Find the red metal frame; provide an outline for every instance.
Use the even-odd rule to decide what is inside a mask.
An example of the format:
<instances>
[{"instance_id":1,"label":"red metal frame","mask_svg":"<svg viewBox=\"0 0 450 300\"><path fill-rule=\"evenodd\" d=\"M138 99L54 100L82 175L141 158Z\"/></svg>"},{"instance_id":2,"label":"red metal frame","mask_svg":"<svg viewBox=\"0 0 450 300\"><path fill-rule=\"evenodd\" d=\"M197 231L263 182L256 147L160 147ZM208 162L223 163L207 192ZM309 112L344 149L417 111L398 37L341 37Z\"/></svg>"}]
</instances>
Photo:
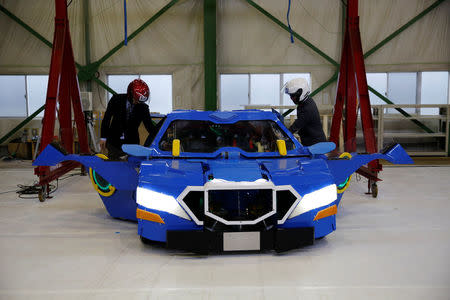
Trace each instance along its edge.
<instances>
[{"instance_id":1,"label":"red metal frame","mask_svg":"<svg viewBox=\"0 0 450 300\"><path fill-rule=\"evenodd\" d=\"M69 26L67 11L67 0L55 0L56 15L55 18L55 27L51 60L43 124L41 141L39 152L54 140L55 121L57 114L60 126L59 139L62 147L69 153L73 153L74 131L72 125L72 109L74 113L80 151L82 153L90 153L88 143L86 127L81 105L80 94L71 40ZM35 168L35 174L39 176L39 185L45 185L80 165L81 164L70 162L64 162L55 168L45 167L39 167Z\"/></svg>"},{"instance_id":2,"label":"red metal frame","mask_svg":"<svg viewBox=\"0 0 450 300\"><path fill-rule=\"evenodd\" d=\"M343 121L344 130L344 149L348 152L356 152L356 136L357 114L358 108L360 109L361 121L363 131L366 153L377 153L377 145L374 128L369 98L367 82L359 28L358 4L358 0L347 0L347 12L345 33L341 61L336 99L330 134L330 140L338 146L341 122ZM363 167L357 172L369 179L369 191L371 181L379 181L377 174L383 169L378 159L368 164L368 168Z\"/></svg>"}]
</instances>

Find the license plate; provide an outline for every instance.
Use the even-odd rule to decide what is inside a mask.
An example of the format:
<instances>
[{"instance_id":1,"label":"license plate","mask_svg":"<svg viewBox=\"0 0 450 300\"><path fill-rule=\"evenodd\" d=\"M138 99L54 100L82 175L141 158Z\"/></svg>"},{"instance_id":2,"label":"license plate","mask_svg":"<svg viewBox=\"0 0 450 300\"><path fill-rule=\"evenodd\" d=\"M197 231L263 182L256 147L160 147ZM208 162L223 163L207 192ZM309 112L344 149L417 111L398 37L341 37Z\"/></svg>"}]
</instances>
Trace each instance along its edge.
<instances>
[{"instance_id":1,"label":"license plate","mask_svg":"<svg viewBox=\"0 0 450 300\"><path fill-rule=\"evenodd\" d=\"M243 251L260 250L260 232L223 232L223 251Z\"/></svg>"}]
</instances>

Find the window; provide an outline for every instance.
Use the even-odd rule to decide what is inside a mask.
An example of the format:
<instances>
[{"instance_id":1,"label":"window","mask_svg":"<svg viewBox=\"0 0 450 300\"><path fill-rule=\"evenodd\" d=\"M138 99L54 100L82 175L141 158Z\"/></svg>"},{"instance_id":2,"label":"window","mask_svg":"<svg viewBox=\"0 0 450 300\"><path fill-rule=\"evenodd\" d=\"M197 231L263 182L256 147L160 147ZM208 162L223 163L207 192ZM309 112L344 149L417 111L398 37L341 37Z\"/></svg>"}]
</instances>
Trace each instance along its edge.
<instances>
[{"instance_id":1,"label":"window","mask_svg":"<svg viewBox=\"0 0 450 300\"><path fill-rule=\"evenodd\" d=\"M396 104L416 104L417 84L417 73L388 73L387 79L388 91L388 98ZM414 114L416 110L415 108L403 108L407 113ZM393 109L388 109L388 113L399 113L397 110L392 108Z\"/></svg>"},{"instance_id":2,"label":"window","mask_svg":"<svg viewBox=\"0 0 450 300\"><path fill-rule=\"evenodd\" d=\"M378 92L384 96L387 97L387 73L367 73L367 81L368 85L375 89ZM386 102L371 92L369 91L370 104L373 105L380 105L387 104Z\"/></svg>"},{"instance_id":3,"label":"window","mask_svg":"<svg viewBox=\"0 0 450 300\"><path fill-rule=\"evenodd\" d=\"M368 85L372 87L380 93L396 104L445 104L449 103L449 72L446 71L442 72L421 72L399 73L367 73L367 79ZM423 108L419 109L413 108L402 108L407 112L411 114L433 115L437 115L439 112L438 108ZM369 92L370 98L371 105L386 104L383 100L371 92ZM396 109L387 109L387 113L395 114L399 113Z\"/></svg>"},{"instance_id":4,"label":"window","mask_svg":"<svg viewBox=\"0 0 450 300\"><path fill-rule=\"evenodd\" d=\"M234 110L243 109L244 105L250 104L249 99L249 74L227 74L220 76L220 87L221 110Z\"/></svg>"},{"instance_id":5,"label":"window","mask_svg":"<svg viewBox=\"0 0 450 300\"><path fill-rule=\"evenodd\" d=\"M26 95L25 76L21 75L2 75L0 78L0 89L2 92L0 98L0 108L1 106L0 115L2 117L27 117L27 106Z\"/></svg>"},{"instance_id":6,"label":"window","mask_svg":"<svg viewBox=\"0 0 450 300\"><path fill-rule=\"evenodd\" d=\"M280 105L280 75L278 74L250 74L250 104L271 105Z\"/></svg>"},{"instance_id":7,"label":"window","mask_svg":"<svg viewBox=\"0 0 450 300\"><path fill-rule=\"evenodd\" d=\"M0 75L0 89L2 90L2 94L0 97L0 105L2 108L0 113L0 117L27 117L31 115L45 104L46 95L47 89L48 75ZM43 118L43 110L37 117Z\"/></svg>"},{"instance_id":8,"label":"window","mask_svg":"<svg viewBox=\"0 0 450 300\"><path fill-rule=\"evenodd\" d=\"M151 94L150 103L149 102L151 112L158 112L162 114L166 114L172 112L172 75L141 75L141 79L145 81L149 86Z\"/></svg>"},{"instance_id":9,"label":"window","mask_svg":"<svg viewBox=\"0 0 450 300\"><path fill-rule=\"evenodd\" d=\"M135 79L139 79L139 75L109 75L107 79L108 85L111 88L116 92L119 93L126 93L127 91L128 84ZM108 101L111 99L112 95L111 93L108 93Z\"/></svg>"},{"instance_id":10,"label":"window","mask_svg":"<svg viewBox=\"0 0 450 300\"><path fill-rule=\"evenodd\" d=\"M448 94L449 72L422 72L421 89L421 104L448 104ZM421 108L420 113L426 115L435 115L439 114L439 108Z\"/></svg>"},{"instance_id":11,"label":"window","mask_svg":"<svg viewBox=\"0 0 450 300\"><path fill-rule=\"evenodd\" d=\"M311 85L310 73L284 73L282 74L221 74L220 79L220 110L227 110L244 109L246 105L268 105L272 106L289 105L294 105L290 99L281 89L286 82L294 78L302 77L308 80L309 84Z\"/></svg>"},{"instance_id":12,"label":"window","mask_svg":"<svg viewBox=\"0 0 450 300\"><path fill-rule=\"evenodd\" d=\"M27 75L27 85L28 107L28 114L30 115L32 114L45 104L48 81L48 75ZM44 110L36 116L42 118L44 114Z\"/></svg>"},{"instance_id":13,"label":"window","mask_svg":"<svg viewBox=\"0 0 450 300\"><path fill-rule=\"evenodd\" d=\"M148 84L150 91L150 102L148 102L151 112L157 112L162 114L166 114L172 111L172 75L108 75L108 86L109 86L118 93L126 93L127 91L128 84L135 79L139 78L143 80ZM108 101L112 96L112 94L108 93Z\"/></svg>"}]
</instances>

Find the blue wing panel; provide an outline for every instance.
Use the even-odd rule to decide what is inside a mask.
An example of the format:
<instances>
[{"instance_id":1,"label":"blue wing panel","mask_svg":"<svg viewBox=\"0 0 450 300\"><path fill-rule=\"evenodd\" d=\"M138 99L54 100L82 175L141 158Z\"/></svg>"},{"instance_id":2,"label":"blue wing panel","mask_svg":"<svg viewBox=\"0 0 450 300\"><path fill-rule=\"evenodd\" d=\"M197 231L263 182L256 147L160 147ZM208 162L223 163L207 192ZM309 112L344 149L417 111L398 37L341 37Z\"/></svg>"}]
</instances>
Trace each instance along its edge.
<instances>
[{"instance_id":1,"label":"blue wing panel","mask_svg":"<svg viewBox=\"0 0 450 300\"><path fill-rule=\"evenodd\" d=\"M136 221L137 220L136 215L136 210L137 206L136 199L136 194L135 190L116 190L112 196L106 197L100 195L106 209L110 215L114 218Z\"/></svg>"},{"instance_id":2,"label":"blue wing panel","mask_svg":"<svg viewBox=\"0 0 450 300\"><path fill-rule=\"evenodd\" d=\"M362 166L376 159L384 159L392 163L399 164L410 164L414 163L413 161L405 151L399 144L397 144L390 148L388 152L381 153L358 155L353 156L350 160L346 160L342 159L338 160L329 160L327 161L329 169L333 175L337 184L342 183L348 177Z\"/></svg>"},{"instance_id":3,"label":"blue wing panel","mask_svg":"<svg viewBox=\"0 0 450 300\"><path fill-rule=\"evenodd\" d=\"M76 161L84 165L85 167L94 169L99 174L118 189L127 190L132 190L136 189L138 182L138 176L133 163L118 161L105 161L97 156L85 155L87 156L72 154L65 155L56 149L52 145L48 145L33 163L36 166L52 166L64 161Z\"/></svg>"}]
</instances>

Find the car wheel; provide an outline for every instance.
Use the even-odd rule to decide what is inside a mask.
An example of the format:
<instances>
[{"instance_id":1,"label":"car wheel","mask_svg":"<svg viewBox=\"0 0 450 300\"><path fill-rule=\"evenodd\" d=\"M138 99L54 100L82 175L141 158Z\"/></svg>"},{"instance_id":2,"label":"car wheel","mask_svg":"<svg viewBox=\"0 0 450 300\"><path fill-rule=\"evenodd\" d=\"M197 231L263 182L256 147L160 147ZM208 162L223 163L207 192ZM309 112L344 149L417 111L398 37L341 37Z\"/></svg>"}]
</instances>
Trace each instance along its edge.
<instances>
[{"instance_id":1,"label":"car wheel","mask_svg":"<svg viewBox=\"0 0 450 300\"><path fill-rule=\"evenodd\" d=\"M152 243L152 241L148 239L143 237L144 236L140 236L140 239L142 243L148 245Z\"/></svg>"},{"instance_id":2,"label":"car wheel","mask_svg":"<svg viewBox=\"0 0 450 300\"><path fill-rule=\"evenodd\" d=\"M378 187L376 183L373 183L371 187L371 192L373 193L371 193L373 198L377 198L378 192Z\"/></svg>"}]
</instances>

